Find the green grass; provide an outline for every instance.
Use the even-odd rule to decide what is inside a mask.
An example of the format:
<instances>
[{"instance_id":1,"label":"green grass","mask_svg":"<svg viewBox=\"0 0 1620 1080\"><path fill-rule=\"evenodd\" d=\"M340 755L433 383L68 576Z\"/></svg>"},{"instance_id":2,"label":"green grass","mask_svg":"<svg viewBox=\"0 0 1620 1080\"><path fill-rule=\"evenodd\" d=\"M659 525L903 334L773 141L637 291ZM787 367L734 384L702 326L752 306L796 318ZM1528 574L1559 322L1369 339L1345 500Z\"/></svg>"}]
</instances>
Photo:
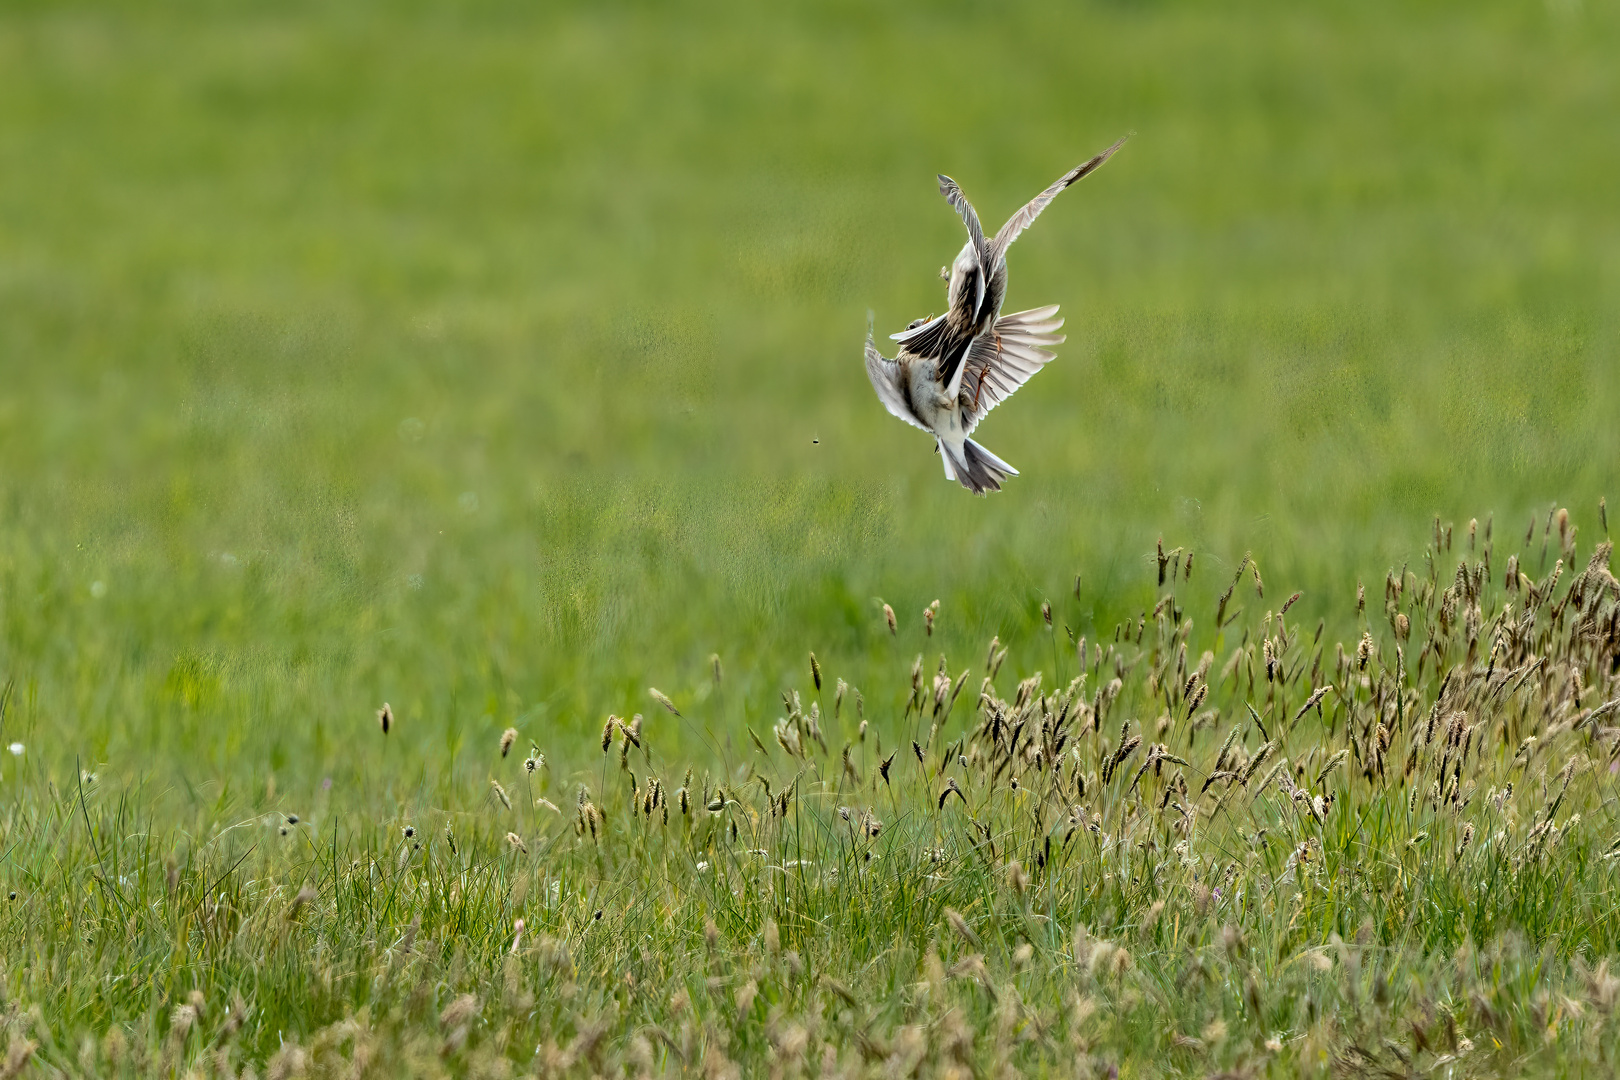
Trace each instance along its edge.
<instances>
[{"instance_id":1,"label":"green grass","mask_svg":"<svg viewBox=\"0 0 1620 1080\"><path fill-rule=\"evenodd\" d=\"M1407 793L1351 784L1322 837L1326 897L1300 916L1200 914L1182 876L1159 885L1189 937L1141 939L1146 896L1094 853L1015 899L1002 859L959 859L948 884L922 898L921 849L966 839L920 786L885 803L881 869L787 891L733 867L698 880L702 830L636 839L621 775L594 750L604 716L648 710L648 685L670 692L692 723L647 714L653 771L673 790L686 761L728 786L805 680L805 654L864 691L872 741L904 746L911 661L975 668L993 634L1010 646L998 694L1037 669L1060 691L1076 673L1072 640L1104 641L1158 603L1154 541L1195 551L1192 648L1225 658L1298 588L1288 624L1354 645L1358 581L1394 664L1378 583L1387 569L1428 578L1429 519L1493 521L1500 565L1535 520L1524 572L1542 581L1560 552L1540 553L1554 500L1575 506L1577 571L1606 530L1592 511L1620 474L1620 215L1616 12L1604 4L1085 5L771 6L197 3L12 3L0 15L0 678L11 682L0 738L27 748L2 764L5 996L48 1069L106 1071L109 1029L124 1033L129 1072L160 1071L177 1008L199 989L208 1041L240 993L246 1021L228 1043L261 1072L284 1043L352 1057L364 1042L383 1073L534 1066L534 1047L604 1022L606 1070L662 1026L698 1069L709 1046L759 1072L790 1025L856 1054L856 1029L895 1053L925 1017L931 1054L969 1023L978 1060L1060 1071L1098 1055L1130 1072L1317 1068L1300 1046L1266 1057L1261 1031L1306 1039L1343 1065L1393 1067L1379 1024L1453 1015L1497 1070L1577 1068L1615 1050L1601 997L1579 974L1614 955L1613 781L1542 685L1496 723L1557 745L1521 774L1591 756L1559 815L1584 814L1550 859L1513 862L1481 842L1465 864L1412 849ZM946 482L925 438L884 416L858 366L867 308L884 334L941 305L936 270L962 239L931 178L948 170L991 221L1127 130L1121 155L1052 206L1012 251L1010 309L1059 302L1069 320L1060 358L981 428L983 442L1023 471L1001 495L978 501ZM577 845L565 821L495 810L491 746L509 724L547 754L546 796L570 813L581 781L611 814L609 843ZM804 777L796 836L823 862L855 858L828 795ZM1135 966L1101 990L1076 977L1075 922L1131 949ZM1250 551L1269 584L1223 632L1212 625L1217 594ZM1117 716L1152 727L1152 616ZM982 951L991 995L956 978L917 1005L933 948L947 968ZM442 1057L438 1013L461 991L481 999L466 1046ZM983 948L964 951L941 920L947 903L974 921ZM432 834L428 858L395 866L404 823ZM534 928L510 979L503 960L518 911ZM1225 686L1218 730L1244 720L1243 691ZM1613 677L1584 655L1583 708ZM1477 766L1483 791L1507 772L1507 745ZM825 736L835 758L856 731L847 708ZM1163 1041L1169 1007L1202 1053ZM754 1022L736 1019L736 990L760 986ZM385 744L371 717L386 699L400 720ZM1005 830L1020 820L1013 799L983 811ZM419 915L423 947L404 957L396 943ZM762 952L764 918L777 920L784 954ZM304 882L318 890L295 921L283 913ZM501 848L514 826L532 849L526 861ZM1252 973L1267 1022L1239 998ZM166 1063L203 1054L194 1032ZM1433 664L1410 683L1433 698Z\"/></svg>"},{"instance_id":2,"label":"green grass","mask_svg":"<svg viewBox=\"0 0 1620 1080\"><path fill-rule=\"evenodd\" d=\"M411 753L401 725L371 736L378 768L359 788L303 795L113 783L101 775L26 778L2 824L15 891L7 918L10 1000L13 1055L88 1074L232 1073L245 1061L271 1075L724 1075L1036 1073L1046 1075L1274 1074L1603 1075L1619 1052L1620 818L1615 809L1620 597L1606 542L1585 561L1566 530L1562 560L1534 582L1484 538L1387 583L1357 638L1338 644L1281 613L1228 606L1253 575L1196 586L1175 551L1153 616L1055 654L1061 689L1036 674L1016 683L997 642L981 664L914 666L861 693L814 660L773 726L747 722L721 671L702 697L607 724L599 747L560 743L554 762L485 740L456 769ZM719 742L695 770L670 753L684 729Z\"/></svg>"}]
</instances>

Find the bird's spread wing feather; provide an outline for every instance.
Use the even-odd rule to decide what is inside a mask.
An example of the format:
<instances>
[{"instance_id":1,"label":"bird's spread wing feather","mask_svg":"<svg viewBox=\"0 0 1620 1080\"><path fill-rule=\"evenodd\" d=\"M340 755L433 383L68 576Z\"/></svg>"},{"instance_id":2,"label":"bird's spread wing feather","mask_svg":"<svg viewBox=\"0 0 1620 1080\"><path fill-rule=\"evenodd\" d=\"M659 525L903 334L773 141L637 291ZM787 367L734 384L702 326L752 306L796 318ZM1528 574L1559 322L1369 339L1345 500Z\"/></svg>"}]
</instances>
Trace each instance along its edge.
<instances>
[{"instance_id":1,"label":"bird's spread wing feather","mask_svg":"<svg viewBox=\"0 0 1620 1080\"><path fill-rule=\"evenodd\" d=\"M1067 173L1014 214L997 233L989 246L991 257L985 261L987 265L993 264L995 258L1003 256L1010 245L1035 219L1054 198L1065 189L1103 165L1125 142L1127 138L1122 138L1109 148Z\"/></svg>"},{"instance_id":2,"label":"bird's spread wing feather","mask_svg":"<svg viewBox=\"0 0 1620 1080\"><path fill-rule=\"evenodd\" d=\"M867 374L877 396L890 414L922 430L927 430L912 412L904 385L902 369L897 362L880 355L873 341L870 325L865 344L865 363Z\"/></svg>"},{"instance_id":3,"label":"bird's spread wing feather","mask_svg":"<svg viewBox=\"0 0 1620 1080\"><path fill-rule=\"evenodd\" d=\"M954 180L940 173L938 179L941 193L962 218L968 230L970 243L978 265L973 281L974 292L972 317L977 318L987 290L988 279L994 260L991 248L984 235L981 223L976 211Z\"/></svg>"},{"instance_id":4,"label":"bird's spread wing feather","mask_svg":"<svg viewBox=\"0 0 1620 1080\"><path fill-rule=\"evenodd\" d=\"M941 193L962 218L967 228L974 250L980 254L981 266L986 264L983 256L988 250L980 221L976 211L953 179L940 173L938 179Z\"/></svg>"},{"instance_id":5,"label":"bird's spread wing feather","mask_svg":"<svg viewBox=\"0 0 1620 1080\"><path fill-rule=\"evenodd\" d=\"M920 356L931 356L939 349L942 339L947 334L946 315L940 315L922 324L902 332L890 335L891 340L901 343L907 351Z\"/></svg>"},{"instance_id":6,"label":"bird's spread wing feather","mask_svg":"<svg viewBox=\"0 0 1620 1080\"><path fill-rule=\"evenodd\" d=\"M939 379L949 388L952 379L956 378L969 344L969 339L951 327L947 316L941 315L924 324L890 336L894 340L899 342L906 353L914 357L937 360Z\"/></svg>"},{"instance_id":7,"label":"bird's spread wing feather","mask_svg":"<svg viewBox=\"0 0 1620 1080\"><path fill-rule=\"evenodd\" d=\"M974 339L967 352L959 392L965 431L969 434L991 409L1011 395L1055 355L1047 349L1065 341L1064 335L1056 333L1064 323L1057 315L1058 305L1051 305L999 317L992 327Z\"/></svg>"}]
</instances>

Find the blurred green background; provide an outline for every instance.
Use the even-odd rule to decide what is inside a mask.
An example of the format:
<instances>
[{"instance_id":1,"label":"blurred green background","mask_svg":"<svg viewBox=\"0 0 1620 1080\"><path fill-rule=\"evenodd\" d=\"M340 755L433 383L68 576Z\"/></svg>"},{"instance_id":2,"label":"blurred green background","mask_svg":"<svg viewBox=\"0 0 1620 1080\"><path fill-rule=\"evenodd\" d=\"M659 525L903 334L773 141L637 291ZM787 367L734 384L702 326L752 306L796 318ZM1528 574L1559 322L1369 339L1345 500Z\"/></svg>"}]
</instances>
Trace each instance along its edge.
<instances>
[{"instance_id":1,"label":"blurred green background","mask_svg":"<svg viewBox=\"0 0 1620 1080\"><path fill-rule=\"evenodd\" d=\"M509 722L564 759L607 711L645 710L656 684L704 718L768 724L814 648L831 674L899 692L917 651L976 662L992 633L1016 641L1015 666L1051 667L1037 605L1051 597L1060 626L1096 637L1153 600L1153 541L1196 549L1195 586L1214 596L1246 550L1260 558L1271 604L1298 587L1305 616L1348 629L1356 581L1423 554L1431 517L1494 519L1518 543L1530 517L1566 500L1587 539L1619 469L1620 17L1612 3L1395 3L791 4L15 3L0 11L0 669L16 683L2 736L29 743L28 768L88 764L301 787L367 769L380 751L370 711L387 698L423 761L477 751ZM883 414L859 363L867 308L883 335L942 305L937 271L962 242L933 174L955 175L992 226L1056 176L1128 131L1135 135L1110 165L1054 203L1012 251L1008 310L1060 302L1069 321L1059 359L979 429L984 443L1023 470L1003 494L978 500L945 480L927 439ZM707 707L710 653L723 657L727 713ZM919 609L938 597L940 632L924 639ZM900 613L898 641L882 626L882 600Z\"/></svg>"}]
</instances>

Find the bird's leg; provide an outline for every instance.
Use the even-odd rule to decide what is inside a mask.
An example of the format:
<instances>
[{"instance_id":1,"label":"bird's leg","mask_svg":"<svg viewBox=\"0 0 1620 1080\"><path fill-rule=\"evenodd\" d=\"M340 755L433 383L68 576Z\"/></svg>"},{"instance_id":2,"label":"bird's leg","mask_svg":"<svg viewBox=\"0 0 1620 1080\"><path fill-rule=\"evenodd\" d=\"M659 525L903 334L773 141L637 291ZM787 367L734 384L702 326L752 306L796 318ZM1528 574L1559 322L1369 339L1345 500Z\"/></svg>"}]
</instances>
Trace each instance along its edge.
<instances>
[{"instance_id":1,"label":"bird's leg","mask_svg":"<svg viewBox=\"0 0 1620 1080\"><path fill-rule=\"evenodd\" d=\"M985 375L987 373L987 369L978 372L973 407L973 411L977 412ZM998 356L1001 348L1001 341L999 332L993 331L992 332L996 342L996 349Z\"/></svg>"}]
</instances>

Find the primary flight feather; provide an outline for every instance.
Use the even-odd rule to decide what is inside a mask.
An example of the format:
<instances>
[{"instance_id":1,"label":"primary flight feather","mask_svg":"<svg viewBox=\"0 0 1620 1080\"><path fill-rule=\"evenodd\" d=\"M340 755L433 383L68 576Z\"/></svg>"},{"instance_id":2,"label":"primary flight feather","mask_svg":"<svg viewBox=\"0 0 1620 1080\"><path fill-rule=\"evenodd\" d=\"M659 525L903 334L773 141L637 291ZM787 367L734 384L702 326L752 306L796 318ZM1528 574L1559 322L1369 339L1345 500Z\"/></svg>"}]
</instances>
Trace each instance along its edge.
<instances>
[{"instance_id":1,"label":"primary flight feather","mask_svg":"<svg viewBox=\"0 0 1620 1080\"><path fill-rule=\"evenodd\" d=\"M974 209L953 179L940 175L940 191L962 217L969 238L951 267L941 273L948 279L946 313L935 318L919 320L893 337L901 346L895 359L883 358L873 341L870 316L865 349L866 370L878 397L891 414L934 435L946 476L977 494L1000 489L1002 480L1018 471L968 437L985 414L1010 395L1052 358L1049 348L1063 342L1057 304L1001 316L1007 285L1006 249L1059 193L1100 166L1123 144L1124 139L1069 172L1021 208L992 238L986 238Z\"/></svg>"}]
</instances>

